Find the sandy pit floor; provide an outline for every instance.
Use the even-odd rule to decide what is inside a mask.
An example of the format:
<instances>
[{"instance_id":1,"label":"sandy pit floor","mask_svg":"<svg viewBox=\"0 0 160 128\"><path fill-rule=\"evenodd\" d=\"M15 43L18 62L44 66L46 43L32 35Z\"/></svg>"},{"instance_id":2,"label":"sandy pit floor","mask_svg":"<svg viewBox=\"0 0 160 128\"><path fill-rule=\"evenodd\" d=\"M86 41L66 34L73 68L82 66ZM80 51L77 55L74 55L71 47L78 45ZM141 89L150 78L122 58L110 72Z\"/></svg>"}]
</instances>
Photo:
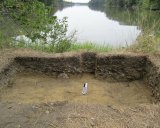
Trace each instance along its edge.
<instances>
[{"instance_id":1,"label":"sandy pit floor","mask_svg":"<svg viewBox=\"0 0 160 128\"><path fill-rule=\"evenodd\" d=\"M112 83L105 80L98 80L93 76L95 75L88 74L76 75L72 76L68 79L57 78L50 76L31 73L27 73L21 72L23 73L19 73L15 76L13 85L10 87L3 89L0 94L0 101L3 102L27 103L43 103L61 101L65 101L73 103L92 104L96 104L119 105L131 105L147 103L151 103L153 100L152 96L151 98L151 93L147 87L141 81L127 82ZM88 91L87 95L82 95L82 89L84 81L88 83Z\"/></svg>"},{"instance_id":2,"label":"sandy pit floor","mask_svg":"<svg viewBox=\"0 0 160 128\"><path fill-rule=\"evenodd\" d=\"M22 72L17 74L13 80L15 81L12 86L4 88L0 93L0 128L145 128L160 128L160 104L152 104L153 99L149 90L141 81L127 82L111 83L105 80L99 80L95 79L94 75L88 74L76 75L72 76L68 79L56 78L52 76L43 75L31 73L26 73ZM88 91L87 95L82 95L82 87L84 82L88 82Z\"/></svg>"},{"instance_id":3,"label":"sandy pit floor","mask_svg":"<svg viewBox=\"0 0 160 128\"><path fill-rule=\"evenodd\" d=\"M71 76L70 79L57 79L52 76L23 72L17 74L14 79L14 83L8 87L2 89L4 90L0 90L0 128L160 128L160 103L154 103L154 99L150 91L144 84L142 81L111 83L105 80L98 80L94 78L94 75L87 74ZM88 95L82 95L82 87L84 82L88 82ZM2 68L9 60L6 56L0 58L5 62L0 64ZM33 53L29 53L27 48L26 53L32 55ZM6 51L7 53L12 54L14 53ZM35 53L38 55L41 53ZM22 52L19 53L21 56Z\"/></svg>"}]
</instances>

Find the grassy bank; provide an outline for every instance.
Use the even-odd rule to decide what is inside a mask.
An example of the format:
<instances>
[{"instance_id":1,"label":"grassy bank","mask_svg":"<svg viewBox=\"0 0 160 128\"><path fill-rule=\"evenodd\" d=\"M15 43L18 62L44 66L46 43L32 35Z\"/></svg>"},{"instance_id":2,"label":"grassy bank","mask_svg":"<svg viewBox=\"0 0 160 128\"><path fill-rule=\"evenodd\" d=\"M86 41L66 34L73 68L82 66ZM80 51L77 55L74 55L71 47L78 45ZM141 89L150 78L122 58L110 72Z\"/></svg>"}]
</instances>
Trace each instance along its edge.
<instances>
[{"instance_id":1,"label":"grassy bank","mask_svg":"<svg viewBox=\"0 0 160 128\"><path fill-rule=\"evenodd\" d=\"M76 43L72 44L69 50L67 51L74 51L85 50L89 51L104 52L108 52L113 50L114 48L108 45L104 45L96 44L90 42L87 42L83 43Z\"/></svg>"},{"instance_id":2,"label":"grassy bank","mask_svg":"<svg viewBox=\"0 0 160 128\"><path fill-rule=\"evenodd\" d=\"M107 45L95 44L92 42L86 42L82 43L74 42L70 40L64 40L61 42L55 44L54 42L48 43L37 43L35 42L27 43L23 40L17 42L13 41L12 35L14 35L9 31L11 30L15 30L10 27L9 28L11 29L5 29L6 31L0 31L0 49L7 48L17 48L15 49L22 48L27 48L39 51L48 52L53 53L51 52L57 53L55 52L82 51L88 51L103 52L118 51L122 50L122 48L121 47L115 48L111 46ZM133 44L134 45L124 47L123 50L135 52L152 53L154 53L159 52L160 44L160 21L159 21L155 23L151 26L146 20L146 19L150 19L150 16L145 17L147 16L142 17L141 14L139 19L137 19L137 23L139 27L139 29L143 30L136 40ZM1 26L2 30L5 28L3 27Z\"/></svg>"},{"instance_id":3,"label":"grassy bank","mask_svg":"<svg viewBox=\"0 0 160 128\"><path fill-rule=\"evenodd\" d=\"M51 44L46 44L48 45L42 44L40 45L36 43L28 44L26 44L22 42L21 42L17 44L12 44L12 46L10 47L18 49L19 48L27 48L39 51L47 52L52 53L52 52L56 53L58 52L79 51L87 51L102 52L109 52L115 49L115 48L112 47L108 45L103 45L95 44L91 42L77 43L79 42L69 42L65 43L65 41L63 44L56 46L55 46Z\"/></svg>"},{"instance_id":4,"label":"grassy bank","mask_svg":"<svg viewBox=\"0 0 160 128\"><path fill-rule=\"evenodd\" d=\"M96 44L91 42L87 42L81 43L75 42L69 41L71 42L66 41L59 43L55 45L51 44L37 43L34 42L30 43L26 43L22 41L18 42L13 42L10 38L6 38L1 32L0 35L0 49L9 48L13 48L17 49L22 48L27 48L32 49L38 51L53 53L57 53L72 51L87 51L102 52L121 51L122 49L128 51L134 52L153 53L159 52L160 44L160 37L158 33L156 34L152 32L147 32L147 31L140 34L137 39L133 44L134 45L123 47L124 48L120 47L115 48L111 46L107 45Z\"/></svg>"},{"instance_id":5,"label":"grassy bank","mask_svg":"<svg viewBox=\"0 0 160 128\"><path fill-rule=\"evenodd\" d=\"M159 52L160 44L160 40L159 36L152 35L148 33L144 33L140 35L139 36L135 42L132 44L134 45L123 47L124 48L120 47L114 48L114 47L107 45L95 44L91 42L78 43L76 42L72 43L74 42L63 43L63 45L60 45L56 46L56 47L51 44L40 44L34 43L30 44L26 44L22 42L18 43L18 44L8 42L12 40L5 39L2 35L0 38L2 39L0 42L0 49L9 48L13 48L17 49L22 48L27 48L32 49L38 51L53 53L57 53L69 51L86 51L103 52L120 51L123 49L123 51L139 52L148 53L155 53Z\"/></svg>"},{"instance_id":6,"label":"grassy bank","mask_svg":"<svg viewBox=\"0 0 160 128\"><path fill-rule=\"evenodd\" d=\"M127 49L131 49L129 50L136 52L151 53L155 53L159 52L160 44L160 40L159 36L154 35L150 34L142 33L137 39L135 43Z\"/></svg>"}]
</instances>

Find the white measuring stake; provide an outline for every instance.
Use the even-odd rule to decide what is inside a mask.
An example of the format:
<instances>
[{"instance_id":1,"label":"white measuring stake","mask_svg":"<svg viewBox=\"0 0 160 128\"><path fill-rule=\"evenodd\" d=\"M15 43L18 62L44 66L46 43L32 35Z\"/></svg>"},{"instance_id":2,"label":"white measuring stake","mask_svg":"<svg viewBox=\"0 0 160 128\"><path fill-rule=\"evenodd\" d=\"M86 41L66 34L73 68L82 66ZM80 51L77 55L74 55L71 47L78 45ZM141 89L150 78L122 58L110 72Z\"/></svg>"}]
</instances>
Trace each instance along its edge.
<instances>
[{"instance_id":1,"label":"white measuring stake","mask_svg":"<svg viewBox=\"0 0 160 128\"><path fill-rule=\"evenodd\" d=\"M87 94L87 89L88 91L87 85L89 84L85 83L84 83L83 87L82 92L83 95Z\"/></svg>"}]
</instances>

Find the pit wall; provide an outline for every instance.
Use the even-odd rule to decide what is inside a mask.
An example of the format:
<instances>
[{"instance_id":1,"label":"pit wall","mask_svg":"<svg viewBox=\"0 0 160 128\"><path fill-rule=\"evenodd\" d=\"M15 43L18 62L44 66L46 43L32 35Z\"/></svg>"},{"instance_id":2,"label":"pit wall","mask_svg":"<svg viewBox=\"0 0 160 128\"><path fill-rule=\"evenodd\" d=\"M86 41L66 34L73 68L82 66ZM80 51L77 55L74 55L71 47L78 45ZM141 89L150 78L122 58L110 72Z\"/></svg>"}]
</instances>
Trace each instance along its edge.
<instances>
[{"instance_id":1,"label":"pit wall","mask_svg":"<svg viewBox=\"0 0 160 128\"><path fill-rule=\"evenodd\" d=\"M138 80L142 79L144 75L146 72L145 68L146 64L146 56L122 55L102 55L98 54L96 58L96 67L95 74L97 77L106 78L110 80L123 81L127 81Z\"/></svg>"},{"instance_id":2,"label":"pit wall","mask_svg":"<svg viewBox=\"0 0 160 128\"><path fill-rule=\"evenodd\" d=\"M16 73L23 70L36 72L54 75L56 74L57 76L62 73L71 74L87 73L91 73L95 74L95 77L119 82L122 81L145 80L144 81L151 89L153 93L153 96L160 101L160 64L155 61L152 57L144 55L138 55L132 54L128 55L120 54L99 54L92 52L86 52L84 53L56 54L48 56L39 55L33 56L26 56L20 55L16 57L12 58L14 59L4 67L3 70L0 70L0 84L2 88L4 86L11 82L12 77ZM159 59L157 60L160 60L160 56Z\"/></svg>"},{"instance_id":3,"label":"pit wall","mask_svg":"<svg viewBox=\"0 0 160 128\"><path fill-rule=\"evenodd\" d=\"M160 101L160 59L159 57L155 57L151 56L153 57L148 57L146 63L146 71L147 71L144 77L144 82L151 88L153 96L159 101Z\"/></svg>"},{"instance_id":4,"label":"pit wall","mask_svg":"<svg viewBox=\"0 0 160 128\"><path fill-rule=\"evenodd\" d=\"M12 79L16 73L20 71L20 65L18 64L13 60L14 61L11 61L4 66L6 67L3 67L0 71L0 89L6 86L8 86L12 84L13 83Z\"/></svg>"},{"instance_id":5,"label":"pit wall","mask_svg":"<svg viewBox=\"0 0 160 128\"><path fill-rule=\"evenodd\" d=\"M15 59L17 63L18 63L26 69L24 70L31 70L35 72L50 73L50 74L61 73L73 73L71 74L80 73L94 73L97 78L103 78L114 81L129 81L142 79L144 75L146 72L145 68L147 59L146 56L126 55L109 55L97 54L93 52L89 52L85 53L68 55L56 55L52 57L16 57Z\"/></svg>"}]
</instances>

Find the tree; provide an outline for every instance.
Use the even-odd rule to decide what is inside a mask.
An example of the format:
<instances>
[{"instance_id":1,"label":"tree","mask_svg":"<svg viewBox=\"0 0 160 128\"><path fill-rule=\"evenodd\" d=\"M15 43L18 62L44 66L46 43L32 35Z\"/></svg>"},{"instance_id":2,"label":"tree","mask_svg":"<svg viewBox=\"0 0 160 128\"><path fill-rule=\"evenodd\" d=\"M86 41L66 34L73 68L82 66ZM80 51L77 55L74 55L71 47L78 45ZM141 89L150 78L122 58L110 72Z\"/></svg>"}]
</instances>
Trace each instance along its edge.
<instances>
[{"instance_id":1,"label":"tree","mask_svg":"<svg viewBox=\"0 0 160 128\"><path fill-rule=\"evenodd\" d=\"M2 7L2 14L8 17L16 23L14 24L16 24L22 28L22 33L24 38L23 41L25 41L26 38L31 44L28 45L40 45L44 47L46 47L50 46L50 51L54 51L61 52L68 49L70 45L71 41L71 37L67 37L66 35L67 29L67 22L65 17L63 20L58 20L57 17L51 15L51 8L47 6L43 3L38 1L39 0L6 0L1 3ZM14 38L16 39L20 39L21 46L26 46L26 42L23 42L22 42L21 38Z\"/></svg>"}]
</instances>

